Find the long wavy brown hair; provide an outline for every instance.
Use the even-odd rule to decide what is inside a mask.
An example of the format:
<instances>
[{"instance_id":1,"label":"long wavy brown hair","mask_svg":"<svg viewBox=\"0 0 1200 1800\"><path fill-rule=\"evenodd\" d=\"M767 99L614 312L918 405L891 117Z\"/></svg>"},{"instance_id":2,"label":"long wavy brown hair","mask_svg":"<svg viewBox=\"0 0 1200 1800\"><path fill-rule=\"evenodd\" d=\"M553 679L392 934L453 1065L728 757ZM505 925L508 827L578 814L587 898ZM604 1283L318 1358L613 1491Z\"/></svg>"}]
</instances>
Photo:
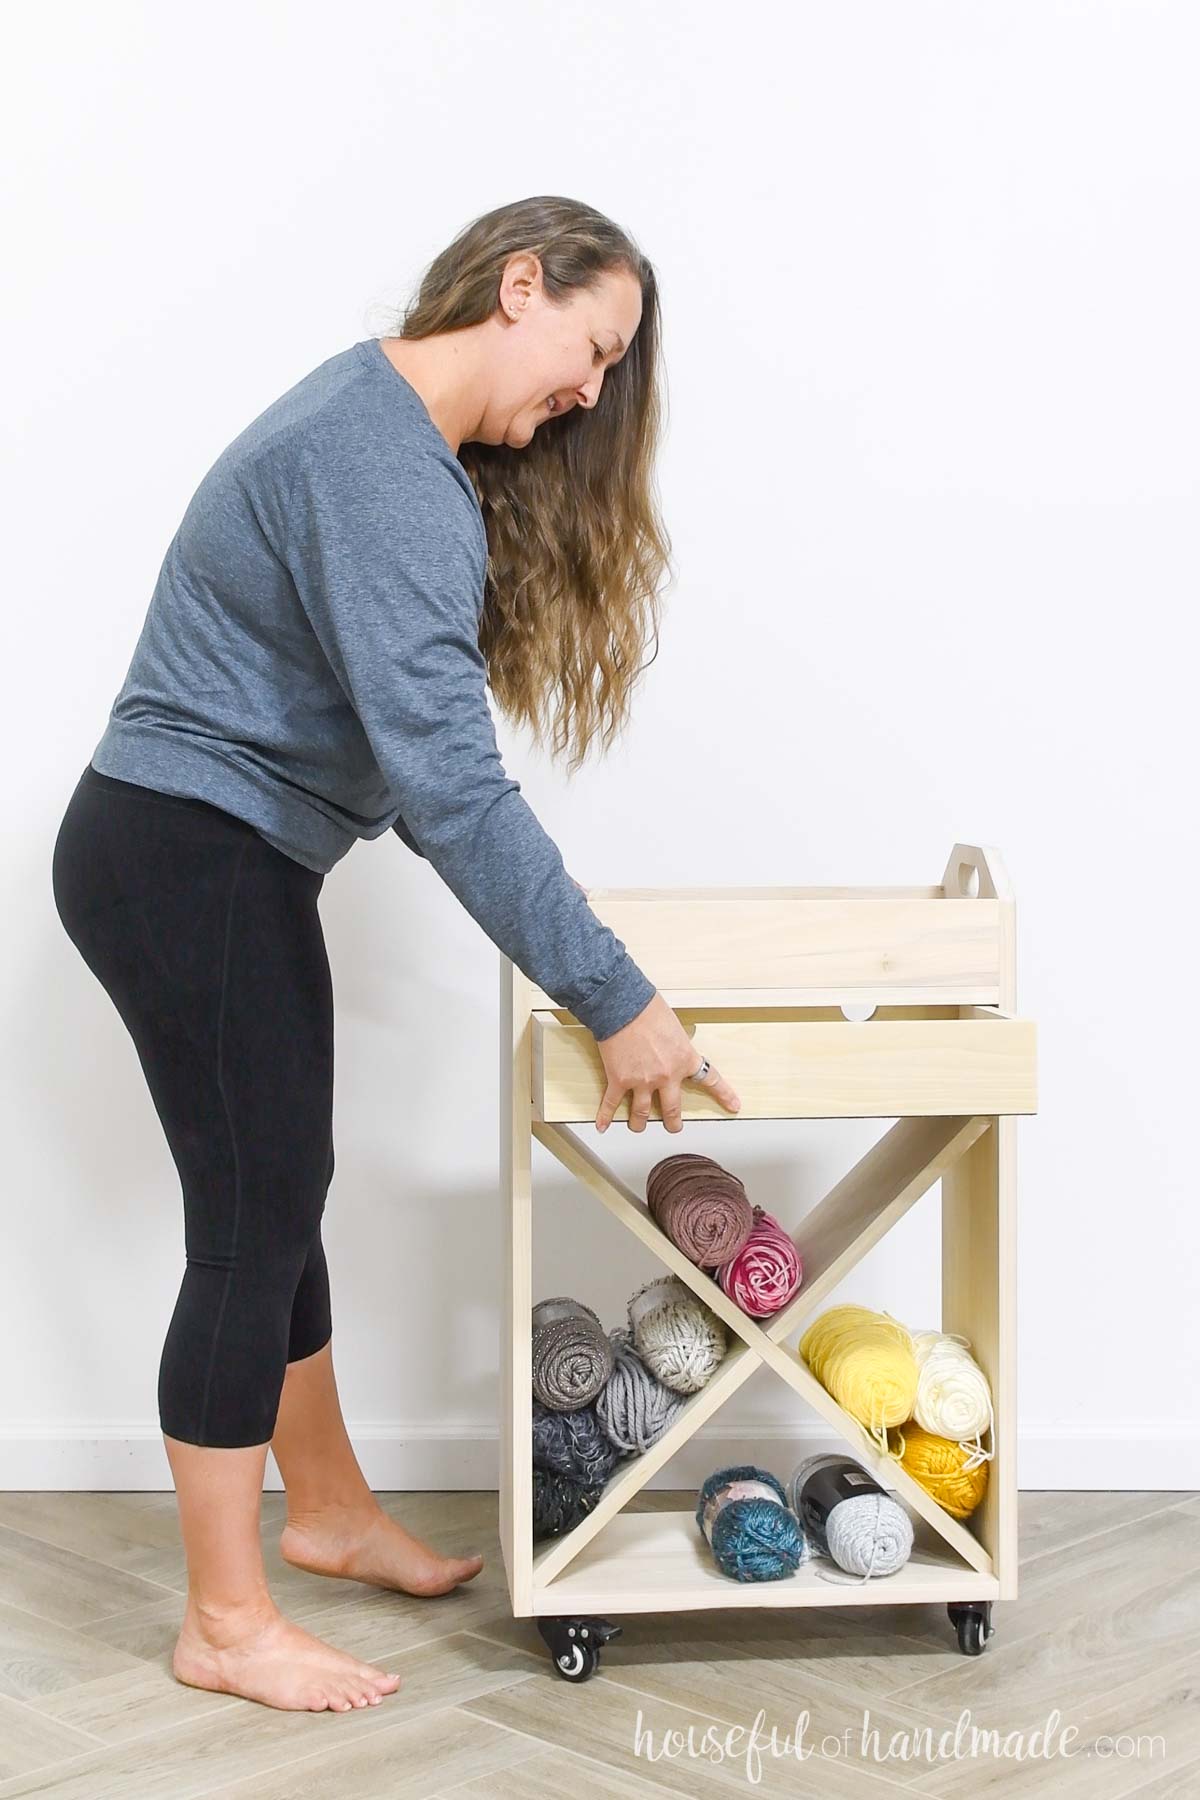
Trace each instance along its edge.
<instances>
[{"instance_id":1,"label":"long wavy brown hair","mask_svg":"<svg viewBox=\"0 0 1200 1800\"><path fill-rule=\"evenodd\" d=\"M465 441L457 452L481 502L490 547L479 643L488 665L488 683L501 710L557 755L572 748L568 774L583 764L594 737L604 751L627 722L635 681L657 654L661 579L670 569L670 540L655 501L654 466L662 428L659 301L655 270L627 233L595 209L567 197L537 196L496 208L468 224L428 266L413 304L406 308L388 335L415 340L485 322L496 311L504 266L514 253L534 252L540 260L546 301L566 305L575 290L595 288L606 273L627 270L641 285L642 314L638 330L620 362L609 368L596 406L572 409L520 449Z\"/></svg>"}]
</instances>

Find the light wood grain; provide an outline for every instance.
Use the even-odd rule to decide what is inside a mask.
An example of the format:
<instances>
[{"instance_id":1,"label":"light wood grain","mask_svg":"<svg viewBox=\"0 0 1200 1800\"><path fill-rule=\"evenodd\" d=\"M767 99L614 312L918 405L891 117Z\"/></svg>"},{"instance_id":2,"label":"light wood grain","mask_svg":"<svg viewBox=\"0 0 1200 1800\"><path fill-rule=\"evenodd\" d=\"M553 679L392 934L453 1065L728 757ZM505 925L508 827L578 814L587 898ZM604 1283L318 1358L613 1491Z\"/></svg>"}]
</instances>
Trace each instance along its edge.
<instances>
[{"instance_id":1,"label":"light wood grain","mask_svg":"<svg viewBox=\"0 0 1200 1800\"><path fill-rule=\"evenodd\" d=\"M683 990L785 991L803 994L809 1002L839 1004L848 993L855 999L908 1000L937 995L947 1000L996 1005L1000 986L998 902L993 898L949 896L940 888L910 894L867 889L731 888L590 889L588 903L675 1004ZM556 1002L535 988L530 998L534 1009L553 1008Z\"/></svg>"},{"instance_id":2,"label":"light wood grain","mask_svg":"<svg viewBox=\"0 0 1200 1800\"><path fill-rule=\"evenodd\" d=\"M730 1017L725 1009L676 1009L697 1047L734 1085L741 1103L738 1119L887 1117L1033 1113L1036 1109L1036 1033L1034 1023L983 1007L908 1008L909 1017L895 1016L900 1009L881 1006L869 1020L828 1019L794 1008L777 1008L765 996L756 1008L736 1009L749 1016ZM586 1027L544 1010L532 1014L533 1042L532 1088L534 1118L551 1122L594 1122L608 1082L597 1043ZM724 1120L732 1117L704 1087L683 1087L680 1117L685 1121ZM631 1098L627 1093L613 1114L614 1120L627 1120ZM658 1094L652 1097L651 1119L662 1121Z\"/></svg>"},{"instance_id":3,"label":"light wood grain","mask_svg":"<svg viewBox=\"0 0 1200 1800\"><path fill-rule=\"evenodd\" d=\"M924 1578L926 1599L1014 1598L1017 1575L1015 1424L1015 1114L1036 1108L1036 1027L1015 1015L1015 898L998 850L958 843L933 890L678 889L589 891L592 908L631 950L742 1100L737 1119L882 1116L898 1123L792 1233L807 1279L790 1306L768 1321L754 1321L660 1231L647 1206L567 1123L593 1121L608 1082L600 1047L569 1010L537 1006L538 991L501 955L501 1173L509 1204L501 1505L510 1597L517 1616L604 1607L603 1583L612 1581L614 1604L636 1605L620 1556L636 1558L644 1608L718 1606L721 1592L695 1568L695 1547L683 1533L621 1517L630 1500L748 1378L750 1357L773 1371L847 1443L853 1455L943 1542ZM529 1390L530 1140L534 1137L724 1324L733 1349L701 1395L692 1397L651 1452L620 1465L581 1521L522 1560L533 1535ZM991 1384L996 1419L984 1437L990 1456L985 1501L966 1522L954 1518L831 1395L783 1339L816 1313L853 1267L937 1180L942 1183L942 1329L966 1336ZM815 1604L805 1580L748 1585L763 1608ZM682 1117L737 1122L708 1092L685 1085ZM930 999L942 981L954 1003ZM857 1016L869 988L873 1016ZM662 1116L656 1093L649 1130ZM628 1117L628 1092L613 1121Z\"/></svg>"},{"instance_id":4,"label":"light wood grain","mask_svg":"<svg viewBox=\"0 0 1200 1800\"><path fill-rule=\"evenodd\" d=\"M946 1540L960 1563L983 1574L992 1575L991 1549L972 1529L950 1516L897 1461L885 1457L866 1431L815 1378L798 1354L783 1347L782 1339L793 1332L806 1307L799 1301L763 1323L750 1318L704 1271L698 1270L656 1225L645 1202L635 1195L584 1141L565 1127L534 1123L530 1129L633 1235L721 1319L733 1340L739 1340L853 1445L855 1456L887 1487ZM536 1613L554 1610L545 1593L546 1585L616 1512L657 1463L643 1456L617 1472L592 1512L569 1533L539 1553L532 1608ZM674 1422L672 1448L699 1428L711 1409L696 1405ZM677 1581L678 1563L672 1557L671 1589L678 1604L684 1604ZM983 1594L974 1586L960 1598L986 1598L998 1590L992 1584ZM707 1596L697 1598L697 1605L713 1604ZM719 1399L727 1398L729 1387L721 1389ZM764 1595L761 1604L778 1604ZM893 1155L901 1157L901 1147L893 1146ZM959 1141L970 1141L971 1133L964 1133Z\"/></svg>"}]
</instances>

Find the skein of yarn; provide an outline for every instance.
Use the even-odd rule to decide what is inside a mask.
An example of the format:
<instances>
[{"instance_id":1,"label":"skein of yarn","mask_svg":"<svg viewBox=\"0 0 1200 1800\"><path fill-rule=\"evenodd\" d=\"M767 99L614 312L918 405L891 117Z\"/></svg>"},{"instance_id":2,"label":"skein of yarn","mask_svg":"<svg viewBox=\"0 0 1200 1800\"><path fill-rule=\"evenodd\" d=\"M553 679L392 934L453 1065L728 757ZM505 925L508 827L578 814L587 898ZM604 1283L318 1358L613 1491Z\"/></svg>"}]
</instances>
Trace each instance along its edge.
<instances>
[{"instance_id":1,"label":"skein of yarn","mask_svg":"<svg viewBox=\"0 0 1200 1800\"><path fill-rule=\"evenodd\" d=\"M636 1352L657 1379L677 1393L689 1394L703 1388L723 1359L727 1348L727 1335L723 1323L683 1282L672 1276L662 1276L647 1283L634 1294L627 1305L630 1329Z\"/></svg>"},{"instance_id":2,"label":"skein of yarn","mask_svg":"<svg viewBox=\"0 0 1200 1800\"><path fill-rule=\"evenodd\" d=\"M532 1459L535 1467L567 1476L586 1486L605 1485L619 1458L619 1452L601 1428L595 1404L590 1403L571 1412L555 1411L547 1408L535 1398L532 1403L533 1452Z\"/></svg>"},{"instance_id":3,"label":"skein of yarn","mask_svg":"<svg viewBox=\"0 0 1200 1800\"><path fill-rule=\"evenodd\" d=\"M609 1441L621 1452L644 1453L664 1434L684 1404L684 1398L658 1379L645 1365L637 1353L628 1330L617 1326L609 1335L614 1353L613 1373L595 1401L596 1416Z\"/></svg>"},{"instance_id":4,"label":"skein of yarn","mask_svg":"<svg viewBox=\"0 0 1200 1800\"><path fill-rule=\"evenodd\" d=\"M892 1434L895 1444L893 1453L912 1476L952 1517L960 1520L970 1516L983 1498L987 1488L988 1462L978 1463L969 1458L967 1449L959 1442L930 1433L914 1423L909 1422Z\"/></svg>"},{"instance_id":5,"label":"skein of yarn","mask_svg":"<svg viewBox=\"0 0 1200 1800\"><path fill-rule=\"evenodd\" d=\"M817 1550L823 1552L858 1585L874 1576L889 1576L905 1565L910 1555L914 1538L912 1522L906 1510L862 1467L844 1454L817 1453L801 1461L788 1484L792 1507ZM818 1567L817 1573L826 1580L840 1583L843 1578Z\"/></svg>"},{"instance_id":6,"label":"skein of yarn","mask_svg":"<svg viewBox=\"0 0 1200 1800\"><path fill-rule=\"evenodd\" d=\"M981 1434L993 1426L994 1418L990 1388L986 1377L970 1352L970 1340L958 1334L945 1334L933 1329L911 1333L920 1376L912 1416L921 1427L934 1435L972 1444L972 1453L963 1466L967 1472L995 1453L982 1445Z\"/></svg>"},{"instance_id":7,"label":"skein of yarn","mask_svg":"<svg viewBox=\"0 0 1200 1800\"><path fill-rule=\"evenodd\" d=\"M752 1209L741 1180L710 1158L696 1153L678 1153L659 1160L648 1173L646 1187L647 1205L651 1216L668 1237L697 1267L714 1268L736 1254L748 1240L752 1227Z\"/></svg>"},{"instance_id":8,"label":"skein of yarn","mask_svg":"<svg viewBox=\"0 0 1200 1800\"><path fill-rule=\"evenodd\" d=\"M537 1303L532 1310L532 1384L534 1395L544 1406L557 1411L573 1411L595 1400L614 1368L612 1347L597 1314L588 1306L568 1296L559 1296Z\"/></svg>"},{"instance_id":9,"label":"skein of yarn","mask_svg":"<svg viewBox=\"0 0 1200 1800\"><path fill-rule=\"evenodd\" d=\"M906 1328L888 1314L849 1304L826 1309L803 1334L798 1353L819 1381L847 1412L866 1428L883 1453L888 1453L887 1427L910 1420L917 1391L918 1369L910 1335Z\"/></svg>"},{"instance_id":10,"label":"skein of yarn","mask_svg":"<svg viewBox=\"0 0 1200 1800\"><path fill-rule=\"evenodd\" d=\"M535 1467L533 1471L533 1540L560 1535L571 1529L593 1510L603 1491L602 1484L590 1485L575 1481L566 1475Z\"/></svg>"},{"instance_id":11,"label":"skein of yarn","mask_svg":"<svg viewBox=\"0 0 1200 1800\"><path fill-rule=\"evenodd\" d=\"M722 1573L738 1581L772 1580L787 1577L812 1556L812 1548L794 1512L788 1507L786 1493L774 1475L751 1465L728 1467L711 1475L701 1488L695 1516L698 1525L711 1547L716 1564Z\"/></svg>"},{"instance_id":12,"label":"skein of yarn","mask_svg":"<svg viewBox=\"0 0 1200 1800\"><path fill-rule=\"evenodd\" d=\"M794 1297L802 1283L802 1265L793 1240L774 1217L757 1204L753 1208L753 1225L745 1243L717 1272L717 1280L723 1291L751 1317L763 1317L776 1313Z\"/></svg>"}]
</instances>

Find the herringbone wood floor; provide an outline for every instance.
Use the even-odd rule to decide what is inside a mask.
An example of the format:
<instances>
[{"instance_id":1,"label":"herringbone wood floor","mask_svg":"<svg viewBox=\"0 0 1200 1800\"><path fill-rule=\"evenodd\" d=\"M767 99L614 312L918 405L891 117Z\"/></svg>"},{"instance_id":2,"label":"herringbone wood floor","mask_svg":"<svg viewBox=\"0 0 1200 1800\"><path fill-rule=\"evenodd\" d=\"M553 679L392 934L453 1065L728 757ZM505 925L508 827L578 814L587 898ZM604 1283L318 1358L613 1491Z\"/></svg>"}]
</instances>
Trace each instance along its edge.
<instances>
[{"instance_id":1,"label":"herringbone wood floor","mask_svg":"<svg viewBox=\"0 0 1200 1800\"><path fill-rule=\"evenodd\" d=\"M274 1596L284 1611L335 1645L402 1672L402 1687L378 1706L346 1713L292 1713L179 1685L169 1667L187 1585L173 1493L0 1494L0 1798L50 1794L57 1800L374 1800L450 1794L473 1800L635 1800L657 1795L932 1796L1174 1800L1200 1796L1200 1496L1181 1493L1022 1493L1020 1597L994 1608L995 1635L979 1658L960 1655L943 1606L729 1611L617 1617L624 1635L604 1649L598 1674L577 1687L559 1679L533 1623L511 1619L496 1534L497 1495L484 1492L381 1495L388 1510L441 1549L491 1552L481 1576L452 1594L428 1601L293 1571L277 1554L284 1496L263 1495L263 1540ZM961 1717L1004 1736L1051 1722L1075 1727L1074 1756L901 1756L891 1734L949 1733ZM771 1752L770 1733L779 1749L805 1711L804 1759ZM1104 1735L1146 1739L1139 1754L1096 1754ZM643 1491L633 1506L686 1508L690 1495ZM705 1754L700 1739L714 1725L727 1751L722 1761ZM878 1727L878 1749L861 1745L863 1727ZM746 1755L758 1714L759 1763Z\"/></svg>"}]
</instances>

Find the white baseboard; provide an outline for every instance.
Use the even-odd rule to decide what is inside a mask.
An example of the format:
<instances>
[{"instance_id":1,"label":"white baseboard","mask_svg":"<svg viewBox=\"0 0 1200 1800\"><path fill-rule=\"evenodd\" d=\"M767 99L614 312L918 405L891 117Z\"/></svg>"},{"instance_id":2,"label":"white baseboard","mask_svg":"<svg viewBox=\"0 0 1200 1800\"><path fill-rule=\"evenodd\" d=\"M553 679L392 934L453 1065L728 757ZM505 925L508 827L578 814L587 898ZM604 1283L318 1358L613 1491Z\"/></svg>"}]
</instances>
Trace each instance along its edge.
<instances>
[{"instance_id":1,"label":"white baseboard","mask_svg":"<svg viewBox=\"0 0 1200 1800\"><path fill-rule=\"evenodd\" d=\"M1085 1425L1050 1423L1023 1425L1018 1431L1018 1488L1072 1490L1200 1491L1200 1426L1169 1420ZM0 1428L0 1491L170 1491L174 1485L158 1427L116 1423L102 1428L16 1425ZM443 1428L382 1421L348 1426L355 1450L370 1486L377 1491L494 1490L498 1487L498 1440L495 1428L467 1423ZM647 1483L651 1489L698 1488L710 1473L725 1465L751 1463L770 1468L785 1484L799 1459L816 1451L854 1451L819 1421L793 1426L771 1423L704 1427ZM274 1491L283 1487L272 1456L268 1454L264 1488Z\"/></svg>"}]
</instances>

